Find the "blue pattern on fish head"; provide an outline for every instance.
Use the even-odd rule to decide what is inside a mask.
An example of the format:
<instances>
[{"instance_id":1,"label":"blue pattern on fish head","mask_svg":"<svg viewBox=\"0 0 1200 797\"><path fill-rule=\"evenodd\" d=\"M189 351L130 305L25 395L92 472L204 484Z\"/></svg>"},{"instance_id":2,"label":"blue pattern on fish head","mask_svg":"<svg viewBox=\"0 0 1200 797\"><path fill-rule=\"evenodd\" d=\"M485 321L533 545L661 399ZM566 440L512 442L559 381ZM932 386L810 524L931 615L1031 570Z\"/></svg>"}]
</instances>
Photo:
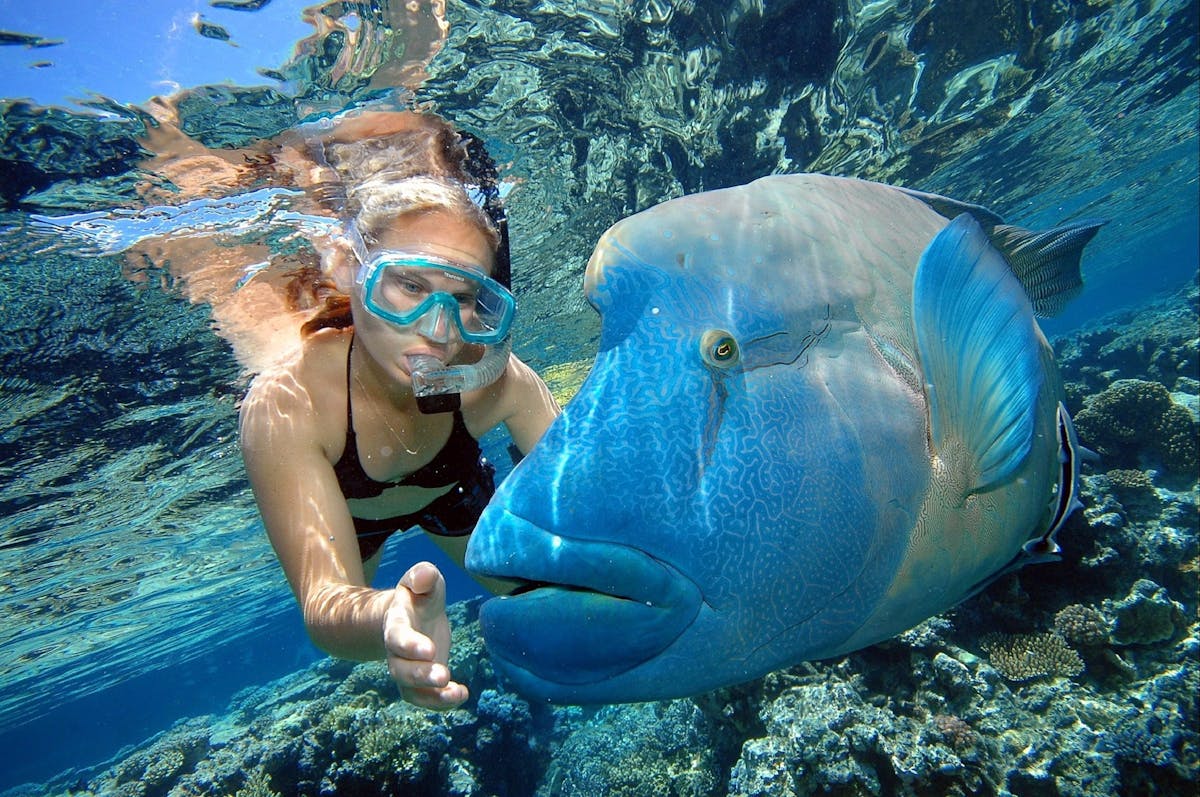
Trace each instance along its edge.
<instances>
[{"instance_id":1,"label":"blue pattern on fish head","mask_svg":"<svg viewBox=\"0 0 1200 797\"><path fill-rule=\"evenodd\" d=\"M742 263L721 262L721 252L746 247L747 257L763 259L761 243L731 241L717 247L703 235L682 242L651 236L653 224L606 233L589 267L588 298L604 318L599 354L584 385L543 439L503 484L472 535L466 562L469 570L526 582L514 595L489 600L481 612L485 640L499 668L526 694L560 702L616 702L683 695L753 677L800 658L828 655L850 634L882 591L898 553L862 531L878 528L877 507L863 490L862 453L855 425L811 358L838 357L841 337L859 327L844 307L816 298L797 312L797 286L783 276L764 285L770 262L748 274Z\"/></svg>"}]
</instances>

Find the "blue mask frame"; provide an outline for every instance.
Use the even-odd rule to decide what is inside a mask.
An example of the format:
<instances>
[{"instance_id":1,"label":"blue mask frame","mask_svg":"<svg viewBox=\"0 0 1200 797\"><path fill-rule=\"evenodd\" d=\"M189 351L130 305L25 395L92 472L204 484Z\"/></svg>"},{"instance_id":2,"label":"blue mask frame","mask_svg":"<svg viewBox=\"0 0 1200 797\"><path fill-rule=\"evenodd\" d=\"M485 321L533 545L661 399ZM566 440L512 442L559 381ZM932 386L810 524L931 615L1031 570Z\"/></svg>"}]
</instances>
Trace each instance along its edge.
<instances>
[{"instance_id":1,"label":"blue mask frame","mask_svg":"<svg viewBox=\"0 0 1200 797\"><path fill-rule=\"evenodd\" d=\"M504 340L509 334L516 309L516 301L509 290L479 269L425 253L381 252L360 267L356 281L361 288L364 307L379 318L397 325L410 326L426 315L440 308L448 318L452 319L463 341L483 345L494 345ZM483 327L473 329L463 322L460 300L446 291L434 291L410 309L402 311L379 302L376 297L380 281L392 267L421 270L428 269L438 271L477 286L475 312Z\"/></svg>"}]
</instances>

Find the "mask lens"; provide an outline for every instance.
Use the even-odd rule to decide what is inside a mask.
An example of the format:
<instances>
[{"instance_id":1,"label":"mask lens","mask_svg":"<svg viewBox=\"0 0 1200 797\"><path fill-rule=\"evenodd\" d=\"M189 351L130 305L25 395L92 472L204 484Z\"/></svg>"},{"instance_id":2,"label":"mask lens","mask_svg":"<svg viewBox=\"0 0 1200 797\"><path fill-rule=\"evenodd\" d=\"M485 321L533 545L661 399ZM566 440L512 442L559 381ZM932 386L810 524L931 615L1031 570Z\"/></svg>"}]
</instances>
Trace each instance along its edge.
<instances>
[{"instance_id":1,"label":"mask lens","mask_svg":"<svg viewBox=\"0 0 1200 797\"><path fill-rule=\"evenodd\" d=\"M375 285L371 299L382 308L394 313L406 314L418 307L435 292L428 281L423 275L421 269L399 267L395 268L385 267Z\"/></svg>"},{"instance_id":2,"label":"mask lens","mask_svg":"<svg viewBox=\"0 0 1200 797\"><path fill-rule=\"evenodd\" d=\"M507 336L515 309L515 300L505 288L475 268L427 256L389 254L379 256L361 269L359 281L363 288L364 306L374 314L396 324L409 325L439 306L451 319L465 341L485 344L497 342Z\"/></svg>"}]
</instances>

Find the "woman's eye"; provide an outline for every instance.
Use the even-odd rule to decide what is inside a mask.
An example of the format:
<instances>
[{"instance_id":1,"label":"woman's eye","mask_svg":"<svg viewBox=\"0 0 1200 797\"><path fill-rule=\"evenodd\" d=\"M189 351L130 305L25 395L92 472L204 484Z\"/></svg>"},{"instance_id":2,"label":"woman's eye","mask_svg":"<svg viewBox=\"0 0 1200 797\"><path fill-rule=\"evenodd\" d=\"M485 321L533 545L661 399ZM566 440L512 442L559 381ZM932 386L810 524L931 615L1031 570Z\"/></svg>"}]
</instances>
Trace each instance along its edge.
<instances>
[{"instance_id":1,"label":"woman's eye","mask_svg":"<svg viewBox=\"0 0 1200 797\"><path fill-rule=\"evenodd\" d=\"M385 283L386 290L393 293L410 297L416 297L421 296L428 292L427 287L421 282L410 277L400 274L395 274L387 277Z\"/></svg>"}]
</instances>

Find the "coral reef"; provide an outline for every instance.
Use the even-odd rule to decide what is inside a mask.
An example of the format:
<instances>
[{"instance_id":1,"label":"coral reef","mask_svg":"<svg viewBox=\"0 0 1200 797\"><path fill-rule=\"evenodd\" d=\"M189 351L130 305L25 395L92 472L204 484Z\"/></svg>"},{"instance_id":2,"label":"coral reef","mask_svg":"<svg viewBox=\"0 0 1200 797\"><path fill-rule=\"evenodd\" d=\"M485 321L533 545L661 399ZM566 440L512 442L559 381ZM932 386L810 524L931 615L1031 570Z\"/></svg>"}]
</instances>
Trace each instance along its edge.
<instances>
[{"instance_id":1,"label":"coral reef","mask_svg":"<svg viewBox=\"0 0 1200 797\"><path fill-rule=\"evenodd\" d=\"M1131 491L1146 493L1145 481L1128 473L1111 474L1113 470L1166 471L1165 476L1177 476L1185 486L1193 482L1197 474L1198 428L1197 404L1200 391L1200 287L1195 280L1173 296L1138 309L1124 312L1056 342L1067 398L1081 441L1097 451L1116 488L1127 496Z\"/></svg>"},{"instance_id":2,"label":"coral reef","mask_svg":"<svg viewBox=\"0 0 1200 797\"><path fill-rule=\"evenodd\" d=\"M540 797L582 797L601 794L622 797L662 795L704 795L720 793L735 749L728 749L728 742L722 742L719 724L706 716L691 701L673 701L638 705L606 707L571 734L557 751L536 793Z\"/></svg>"},{"instance_id":3,"label":"coral reef","mask_svg":"<svg viewBox=\"0 0 1200 797\"><path fill-rule=\"evenodd\" d=\"M204 795L391 794L440 795L529 794L536 786L536 776L548 763L548 741L560 736L549 708L534 709L513 694L484 688L468 709L439 714L421 710L399 701L385 667L379 663L357 665L327 660L297 675L236 695L224 717L204 717L185 720L85 783L51 791L57 793L138 797L173 794ZM477 674L476 684L490 679L480 663L475 602L450 607L455 629L455 666Z\"/></svg>"},{"instance_id":4,"label":"coral reef","mask_svg":"<svg viewBox=\"0 0 1200 797\"><path fill-rule=\"evenodd\" d=\"M1116 618L1112 634L1113 641L1121 645L1140 644L1151 644L1170 640L1185 623L1185 611L1182 605L1168 597L1166 590L1148 579L1140 579L1135 583L1127 597L1117 601L1106 601L1106 609Z\"/></svg>"},{"instance_id":5,"label":"coral reef","mask_svg":"<svg viewBox=\"0 0 1200 797\"><path fill-rule=\"evenodd\" d=\"M1141 307L1122 312L1063 338L1055 343L1072 413L1079 413L1084 397L1100 393L1116 381L1123 379L1136 379L1159 383L1170 391L1174 400L1186 407L1188 395L1195 397L1198 393L1200 346L1197 336L1197 322L1200 311L1200 286L1194 281L1175 295Z\"/></svg>"},{"instance_id":6,"label":"coral reef","mask_svg":"<svg viewBox=\"0 0 1200 797\"><path fill-rule=\"evenodd\" d=\"M1131 516L1155 518L1161 509L1161 501L1150 473L1140 470L1115 468L1104 474L1109 486L1109 492Z\"/></svg>"},{"instance_id":7,"label":"coral reef","mask_svg":"<svg viewBox=\"0 0 1200 797\"><path fill-rule=\"evenodd\" d=\"M1080 485L1085 508L1060 531L1063 562L1024 568L954 609L881 644L830 661L805 663L745 684L684 700L587 709L530 704L498 682L479 639L476 602L451 606L454 637L451 668L472 686L473 699L461 709L439 715L400 703L383 665L325 661L286 679L238 694L225 715L188 719L98 770L21 793L92 795L307 795L399 793L417 795L742 795L994 795L1075 797L1118 794L1194 794L1200 778L1200 623L1198 619L1200 490L1195 477L1148 467L1117 467L1101 460ZM1117 368L1106 374L1100 393L1123 381L1151 382L1148 373ZM1130 457L1148 465L1153 439L1134 437ZM1098 333L1092 328L1060 344L1067 350ZM1071 355L1063 365L1068 374L1088 371ZM1174 388L1193 389L1179 377Z\"/></svg>"},{"instance_id":8,"label":"coral reef","mask_svg":"<svg viewBox=\"0 0 1200 797\"><path fill-rule=\"evenodd\" d=\"M1163 384L1137 379L1123 379L1114 382L1100 393L1085 399L1083 408L1074 418L1080 438L1097 449L1101 456L1131 467L1136 467L1140 456L1174 471L1193 472L1197 463L1197 425L1186 408L1175 403L1170 392Z\"/></svg>"},{"instance_id":9,"label":"coral reef","mask_svg":"<svg viewBox=\"0 0 1200 797\"><path fill-rule=\"evenodd\" d=\"M1111 623L1102 612L1092 607L1079 604L1070 604L1054 615L1054 631L1069 643L1086 647L1104 645L1110 641Z\"/></svg>"},{"instance_id":10,"label":"coral reef","mask_svg":"<svg viewBox=\"0 0 1200 797\"><path fill-rule=\"evenodd\" d=\"M968 722L954 715L935 715L931 721L933 725L946 743L957 752L965 752L975 745L978 737Z\"/></svg>"},{"instance_id":11,"label":"coral reef","mask_svg":"<svg viewBox=\"0 0 1200 797\"><path fill-rule=\"evenodd\" d=\"M898 780L910 783L913 788L937 792L949 782L948 773L962 770L962 763L951 749L941 744L926 744L932 728L915 718L898 717L885 706L870 702L849 681L823 680L788 687L762 710L767 733L764 738L747 742L731 774L729 794L743 795L847 793L877 794Z\"/></svg>"}]
</instances>

